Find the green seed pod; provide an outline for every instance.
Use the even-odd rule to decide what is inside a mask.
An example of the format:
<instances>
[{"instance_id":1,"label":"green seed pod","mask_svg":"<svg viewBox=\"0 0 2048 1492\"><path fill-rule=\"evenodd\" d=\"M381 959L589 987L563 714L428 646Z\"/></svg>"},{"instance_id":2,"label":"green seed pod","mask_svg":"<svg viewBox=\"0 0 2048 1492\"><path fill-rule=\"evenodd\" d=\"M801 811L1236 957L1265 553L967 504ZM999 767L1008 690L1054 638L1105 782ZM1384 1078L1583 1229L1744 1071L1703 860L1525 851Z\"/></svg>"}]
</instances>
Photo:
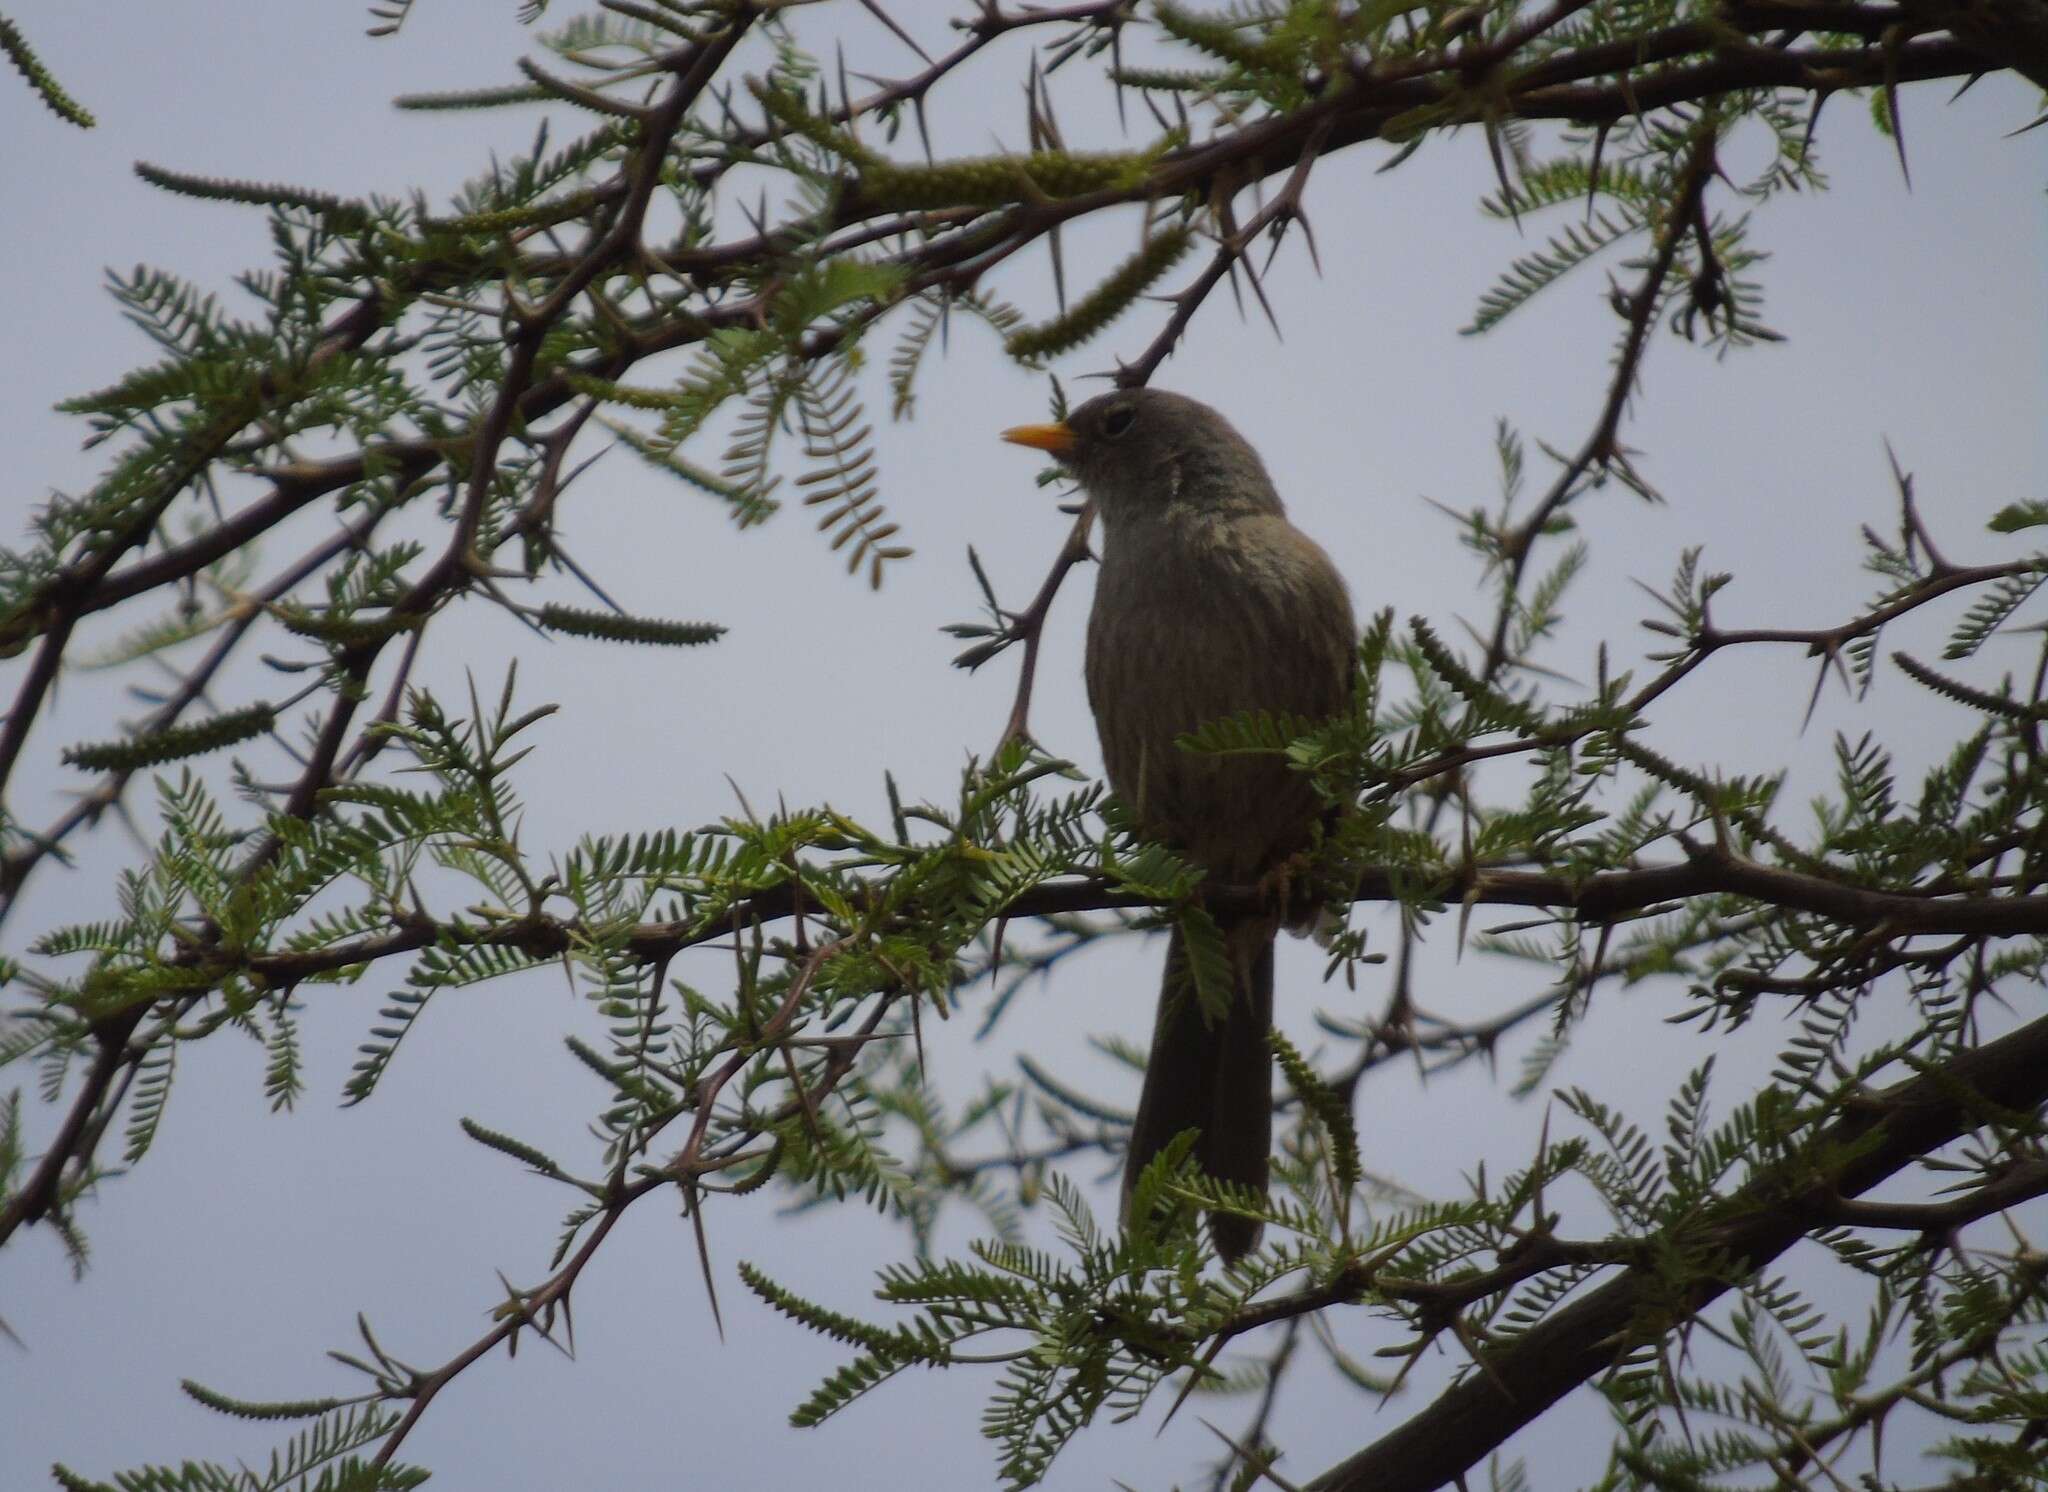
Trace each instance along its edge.
<instances>
[{"instance_id":1,"label":"green seed pod","mask_svg":"<svg viewBox=\"0 0 2048 1492\"><path fill-rule=\"evenodd\" d=\"M588 190L513 207L475 213L453 218L433 220L431 226L437 230L461 234L486 234L528 227L557 224L583 215L606 200L609 194L596 190Z\"/></svg>"},{"instance_id":2,"label":"green seed pod","mask_svg":"<svg viewBox=\"0 0 2048 1492\"><path fill-rule=\"evenodd\" d=\"M375 216L368 204L321 191L278 184L211 178L180 172L138 161L131 169L145 182L177 194L206 200L229 202L283 209L299 209L320 215L329 229L344 233L358 231L368 226Z\"/></svg>"},{"instance_id":3,"label":"green seed pod","mask_svg":"<svg viewBox=\"0 0 2048 1492\"><path fill-rule=\"evenodd\" d=\"M1162 151L1140 153L1084 154L1039 151L1027 155L971 158L918 167L877 162L864 166L860 184L861 201L878 209L902 211L930 210L958 206L1003 206L1037 197L1068 198L1102 190L1131 190L1142 184Z\"/></svg>"},{"instance_id":4,"label":"green seed pod","mask_svg":"<svg viewBox=\"0 0 2048 1492\"><path fill-rule=\"evenodd\" d=\"M809 112L801 98L785 90L771 87L752 77L746 79L748 88L771 116L785 128L852 162L865 165L874 159L871 153L846 131Z\"/></svg>"},{"instance_id":5,"label":"green seed pod","mask_svg":"<svg viewBox=\"0 0 2048 1492\"><path fill-rule=\"evenodd\" d=\"M718 624L678 622L590 611L551 604L543 607L537 620L548 631L613 641L668 646L688 646L709 643L723 635L727 629Z\"/></svg>"},{"instance_id":6,"label":"green seed pod","mask_svg":"<svg viewBox=\"0 0 2048 1492\"><path fill-rule=\"evenodd\" d=\"M355 616L337 617L296 610L280 612L280 620L287 630L294 634L332 647L349 648L381 643L403 632L415 630L423 620L418 614L393 611L370 617Z\"/></svg>"},{"instance_id":7,"label":"green seed pod","mask_svg":"<svg viewBox=\"0 0 2048 1492\"><path fill-rule=\"evenodd\" d=\"M1067 352L1097 335L1175 264L1193 241L1189 229L1176 225L1152 237L1129 259L1059 318L1017 331L1006 340L1005 349L1019 361L1034 361Z\"/></svg>"},{"instance_id":8,"label":"green seed pod","mask_svg":"<svg viewBox=\"0 0 2048 1492\"><path fill-rule=\"evenodd\" d=\"M1223 61L1255 73L1287 64L1284 51L1254 31L1211 16L1194 13L1172 4L1160 3L1155 6L1155 18L1162 30L1179 40Z\"/></svg>"},{"instance_id":9,"label":"green seed pod","mask_svg":"<svg viewBox=\"0 0 2048 1492\"><path fill-rule=\"evenodd\" d=\"M126 740L86 744L65 749L62 759L68 764L95 771L132 771L233 746L273 729L276 711L264 702L238 711L225 713L198 724L167 729Z\"/></svg>"}]
</instances>

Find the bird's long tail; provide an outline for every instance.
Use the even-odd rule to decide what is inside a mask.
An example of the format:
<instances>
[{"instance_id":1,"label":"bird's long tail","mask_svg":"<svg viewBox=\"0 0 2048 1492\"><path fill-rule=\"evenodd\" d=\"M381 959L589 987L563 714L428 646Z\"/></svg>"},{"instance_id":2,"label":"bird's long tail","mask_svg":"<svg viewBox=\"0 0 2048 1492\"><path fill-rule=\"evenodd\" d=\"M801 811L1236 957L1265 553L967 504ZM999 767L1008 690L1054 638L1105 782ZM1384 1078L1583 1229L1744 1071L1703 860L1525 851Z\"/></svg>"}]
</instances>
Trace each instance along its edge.
<instances>
[{"instance_id":1,"label":"bird's long tail","mask_svg":"<svg viewBox=\"0 0 2048 1492\"><path fill-rule=\"evenodd\" d=\"M1267 1042L1273 1011L1274 928L1261 919L1225 927L1225 947L1233 973L1233 992L1227 1016L1206 1018L1191 977L1179 928L1171 934L1153 1039L1127 1158L1124 1186L1126 1203L1138 1173L1176 1136L1189 1129L1201 1131L1192 1157L1206 1175L1266 1192L1272 1132L1271 1058ZM1218 1253L1234 1261L1257 1243L1261 1225L1239 1217L1213 1213L1208 1221Z\"/></svg>"}]
</instances>

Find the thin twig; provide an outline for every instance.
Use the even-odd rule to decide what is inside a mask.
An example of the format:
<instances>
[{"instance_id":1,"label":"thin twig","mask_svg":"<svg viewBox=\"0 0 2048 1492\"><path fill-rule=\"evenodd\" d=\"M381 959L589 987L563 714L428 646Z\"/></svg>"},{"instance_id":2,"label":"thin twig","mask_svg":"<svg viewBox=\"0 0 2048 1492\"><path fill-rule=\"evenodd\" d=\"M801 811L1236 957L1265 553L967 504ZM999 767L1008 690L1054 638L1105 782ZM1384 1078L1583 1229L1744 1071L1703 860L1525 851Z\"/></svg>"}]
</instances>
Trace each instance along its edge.
<instances>
[{"instance_id":1,"label":"thin twig","mask_svg":"<svg viewBox=\"0 0 2048 1492\"><path fill-rule=\"evenodd\" d=\"M1048 575L1026 610L1016 616L1007 630L1006 640L1022 642L1023 652L1014 702L995 751L998 755L1012 740L1029 739L1029 713L1044 624L1066 575L1076 565L1091 557L1088 543L1094 512L1092 503L1084 503Z\"/></svg>"}]
</instances>

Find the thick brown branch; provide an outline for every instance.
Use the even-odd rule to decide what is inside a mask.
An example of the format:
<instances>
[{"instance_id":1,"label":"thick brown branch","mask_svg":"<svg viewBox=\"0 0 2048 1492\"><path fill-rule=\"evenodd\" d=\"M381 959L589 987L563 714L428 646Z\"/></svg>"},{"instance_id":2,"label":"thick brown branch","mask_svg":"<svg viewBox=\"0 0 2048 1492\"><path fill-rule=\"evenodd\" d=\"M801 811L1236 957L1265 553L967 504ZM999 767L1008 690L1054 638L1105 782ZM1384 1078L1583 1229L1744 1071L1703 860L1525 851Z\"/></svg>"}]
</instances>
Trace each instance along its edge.
<instances>
[{"instance_id":1,"label":"thick brown branch","mask_svg":"<svg viewBox=\"0 0 2048 1492\"><path fill-rule=\"evenodd\" d=\"M1961 3L1957 0L1902 0L1899 9L1925 30L1948 30L1964 42L1997 59L2044 90L2048 90L2048 4L2041 0L1998 0L1994 3Z\"/></svg>"},{"instance_id":2,"label":"thick brown branch","mask_svg":"<svg viewBox=\"0 0 2048 1492\"><path fill-rule=\"evenodd\" d=\"M1969 1224L2048 1193L2048 1161L2038 1159L2013 1166L1983 1184L1946 1202L1930 1203L1879 1202L1835 1198L1818 1204L1817 1210L1826 1220L1850 1227L1913 1231L1939 1238Z\"/></svg>"},{"instance_id":3,"label":"thick brown branch","mask_svg":"<svg viewBox=\"0 0 2048 1492\"><path fill-rule=\"evenodd\" d=\"M1503 1350L1485 1354L1485 1371L1470 1373L1422 1412L1310 1483L1315 1492L1431 1492L1454 1481L1565 1395L1612 1367L1633 1344L1655 1338L1703 1310L1739 1280L1769 1264L1805 1237L1812 1218L1786 1201L1815 1189L1805 1169L1795 1174L1766 1173L1737 1196L1733 1216L1708 1228L1697 1243L1733 1264L1726 1277L1701 1281L1675 1306L1657 1264L1632 1268L1555 1311ZM1983 1102L2026 1113L2048 1100L2048 1017L1958 1056L1942 1068L1883 1091L1858 1112L1835 1123L1811 1153L1854 1156L1821 1180L1842 1198L1855 1198L1935 1150L1970 1132L1981 1120Z\"/></svg>"}]
</instances>

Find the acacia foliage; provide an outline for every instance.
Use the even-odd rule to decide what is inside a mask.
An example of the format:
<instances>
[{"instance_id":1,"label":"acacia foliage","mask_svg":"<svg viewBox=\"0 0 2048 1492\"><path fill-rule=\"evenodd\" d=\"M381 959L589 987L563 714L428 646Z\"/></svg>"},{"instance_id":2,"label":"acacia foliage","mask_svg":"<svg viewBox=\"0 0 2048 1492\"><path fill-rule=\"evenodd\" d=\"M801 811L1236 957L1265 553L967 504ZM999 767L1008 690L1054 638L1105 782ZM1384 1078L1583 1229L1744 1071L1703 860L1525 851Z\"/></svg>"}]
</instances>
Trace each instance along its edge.
<instances>
[{"instance_id":1,"label":"acacia foliage","mask_svg":"<svg viewBox=\"0 0 2048 1492\"><path fill-rule=\"evenodd\" d=\"M2004 70L2046 78L2025 14L1779 0L1329 5L969 7L944 52L862 93L806 46L808 7L612 0L558 25L515 85L402 100L416 111L551 105L550 125L444 204L407 190L367 199L141 167L158 187L268 213L275 260L239 282L253 315L156 268L114 277L113 295L161 355L107 388L66 401L110 459L95 487L51 501L0 564L0 642L17 661L0 780L14 773L84 620L125 602L152 614L98 662L171 661L175 682L123 738L62 747L98 784L53 824L3 823L6 907L109 809L145 797L159 829L93 921L38 932L10 958L0 1064L36 1069L52 1132L31 1143L18 1091L0 1116L0 1237L45 1222L86 1258L73 1204L149 1154L185 1047L237 1029L263 1041L272 1103L300 1098L302 1028L330 983L396 978L346 1084L352 1103L403 1077L405 1039L442 991L566 962L608 1031L567 1051L597 1090L594 1149L569 1159L470 1121L469 1136L566 1192L566 1225L540 1282L511 1288L488 1335L430 1371L405 1364L364 1323L352 1396L259 1405L193 1386L212 1409L310 1423L251 1486L411 1486L397 1452L441 1389L498 1343L565 1328L571 1291L625 1211L659 1192L701 1219L770 1186L887 1209L922 1246L945 1205L977 1208L989 1234L967 1257L887 1270L872 1321L748 1268L746 1285L849 1356L794 1414L817 1423L910 1365L996 1374L985 1424L1008 1484L1036 1483L1075 1433L1203 1386L1265 1390L1224 1474L1245 1485L1270 1471L1269 1408L1304 1342L1375 1398L1440 1342L1470 1370L1319 1486L1430 1487L1458 1478L1561 1396L1590 1382L1615 1410L1605 1487L1833 1486L1838 1462L1895 1486L1879 1433L1895 1414L1946 1423L1931 1449L1958 1487L2036 1482L2048 1402L2039 1250L1994 1226L2047 1189L2048 1026L2004 1013L2042 974L2043 665L2015 682L1972 664L2048 576L2037 505L2007 509L1979 563L1949 561L1899 478L1897 535L1869 532L1870 605L1828 630L1733 631L1714 619L1719 577L1687 555L1656 599L1665 653L1572 687L1545 665L1588 548L1576 517L1608 481L1649 494L1617 435L1659 329L1723 351L1769 340L1749 210L1821 182L1809 126L1830 94L1860 91L1888 131L1907 86ZM1495 216L1561 225L1481 299L1469 330L1484 333L1597 257L1617 272L1614 375L1595 427L1533 484L1521 438L1502 425L1500 502L1452 515L1492 589L1492 628L1457 648L1426 618L1372 620L1350 709L1330 722L1232 718L1195 732L1185 750L1283 755L1341 809L1301 883L1332 912L1331 972L1385 1002L1329 1024L1324 1051L1276 1045L1290 1119L1271 1200L1219 1188L1170 1150L1147 1172L1129 1229L1099 1221L1061 1163L1120 1146L1127 1117L1032 1061L962 1100L917 1058L921 1015L971 1005L993 1023L1026 983L1090 944L1175 918L1200 975L1219 910L1263 894L1201 881L1028 738L1030 668L1049 597L1085 547L1086 515L1036 601L955 626L969 667L1021 652L1023 684L1004 744L952 787L900 794L885 825L821 805L538 852L519 838L520 761L549 714L504 685L451 703L409 685L451 608L502 607L541 630L625 645L712 646L718 622L621 615L558 537L586 448L605 435L753 526L794 498L870 585L906 556L865 412L877 337L891 410L903 416L949 323L978 318L1033 367L1116 349L1124 383L1146 382L1225 281L1262 303L1268 241L1308 239L1317 162L1362 147L1401 167L1431 134L1483 131L1498 170ZM1572 1089L1521 1167L1425 1202L1368 1185L1351 1100L1394 1053L1458 1061L1523 1031L1520 1089L1534 1093L1613 984L1654 980L1704 1036L1790 1001L1803 1015L1765 1083L1722 1095L1704 1059L1654 1129ZM1781 804L1779 779L1735 779L1644 746L1643 728L1708 658L1794 643L1856 690L1889 664L1954 707L1954 745L1918 784L1902 784L1882 741L1841 741L1834 788L1807 822ZM1543 994L1482 1027L1430 1023L1413 1006L1409 955L1430 937L1470 941L1544 969ZM991 273L1072 222L1121 212L1137 226L1130 258L1059 305L1006 305ZM1006 154L948 156L937 84L1036 43L1026 138ZM1039 83L1051 68L1091 69L1128 104L1129 138L1070 149ZM1968 604L1939 661L1882 653L1889 624L1954 595ZM1803 1239L1862 1291L1860 1314L1825 1311L1775 1267ZM1205 1269L1199 1209L1260 1216L1267 1244L1230 1270ZM677 954L717 939L735 947L729 985L704 991L671 976ZM1727 181L1718 146L1744 124L1774 144L1754 179ZM1347 1356L1333 1321L1384 1319L1389 1372ZM260 543L311 509L330 533L283 567ZM135 1486L242 1485L222 1467L140 1470ZM1368 945L1371 904L1398 908L1392 965ZM237 660L262 647L283 680L258 699ZM1519 928L1470 933L1485 905L1533 909ZM562 576L588 586L594 605L531 599ZM1942 1190L1867 1193L1918 1168ZM439 545L388 533L426 513ZM645 230L657 202L682 225L666 240ZM1032 1242L1030 1209L1052 1215L1057 1245Z\"/></svg>"}]
</instances>

